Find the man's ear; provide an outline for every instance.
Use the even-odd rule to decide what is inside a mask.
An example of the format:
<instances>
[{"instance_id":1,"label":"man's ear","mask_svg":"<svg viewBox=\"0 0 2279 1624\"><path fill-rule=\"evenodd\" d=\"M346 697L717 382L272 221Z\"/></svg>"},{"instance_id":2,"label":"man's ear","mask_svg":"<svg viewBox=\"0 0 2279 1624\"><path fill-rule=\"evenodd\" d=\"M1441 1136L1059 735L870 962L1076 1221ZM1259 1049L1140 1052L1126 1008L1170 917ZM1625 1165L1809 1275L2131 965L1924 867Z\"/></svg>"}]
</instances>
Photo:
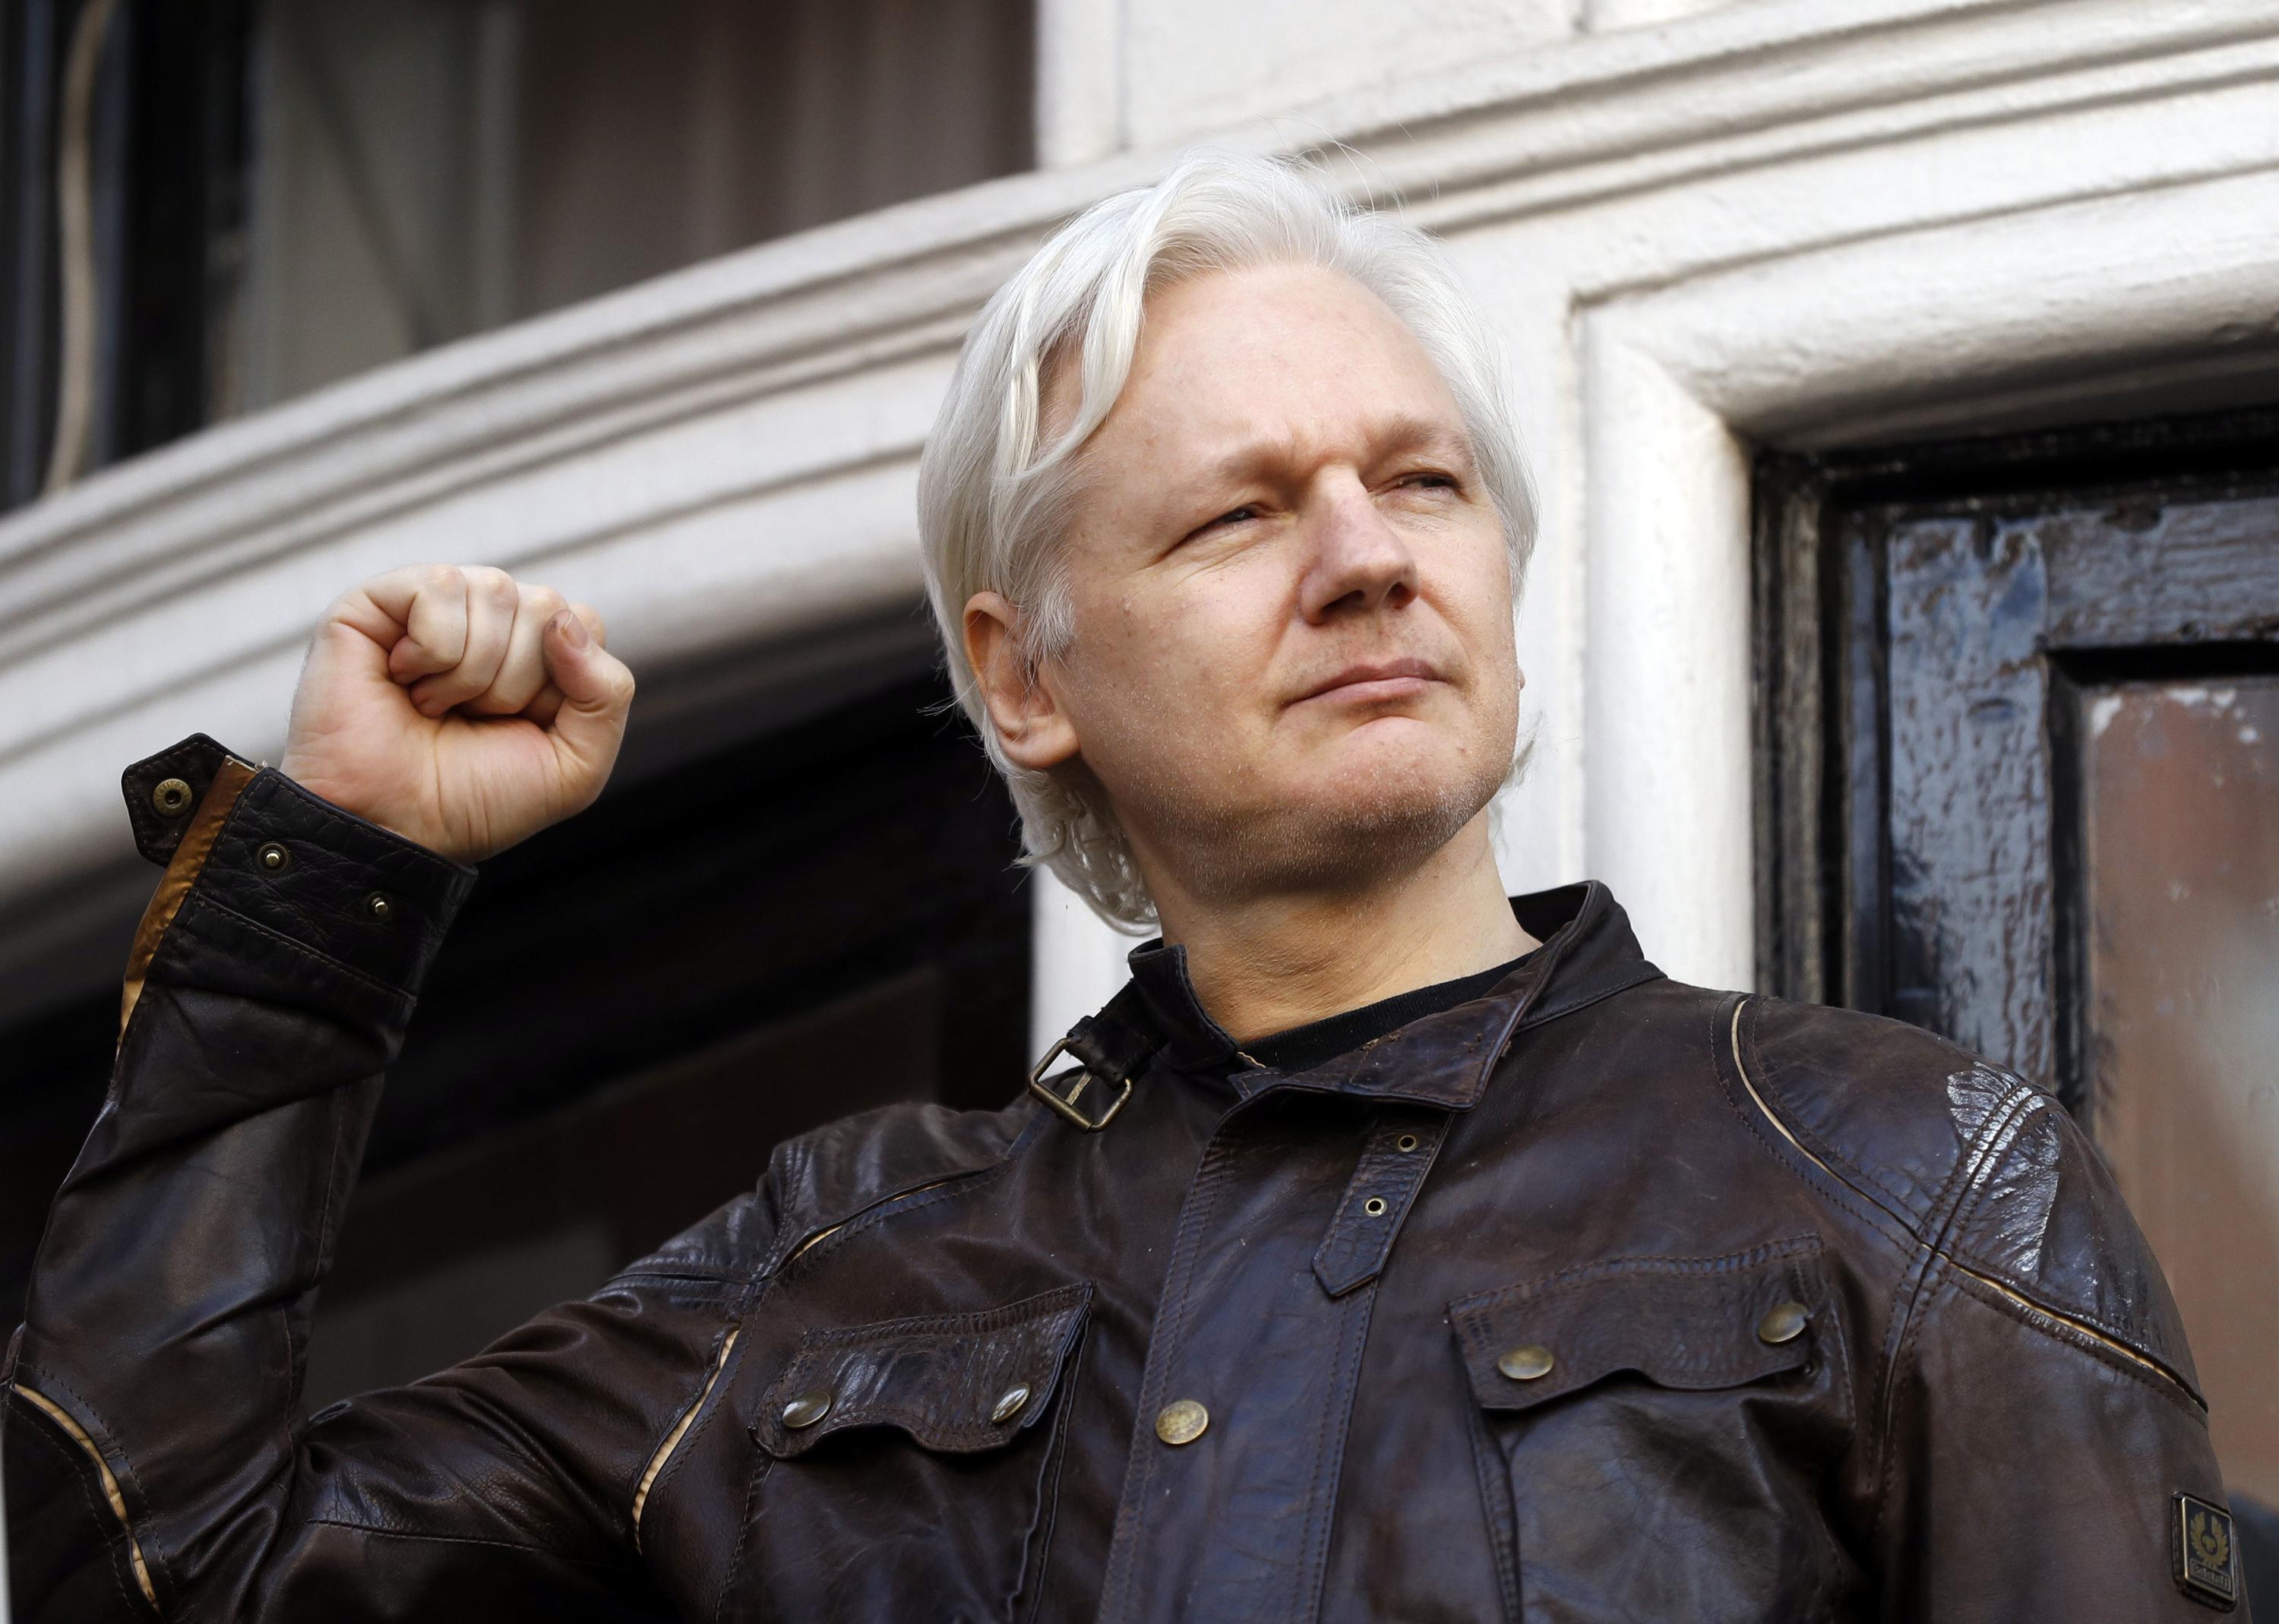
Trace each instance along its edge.
<instances>
[{"instance_id":1,"label":"man's ear","mask_svg":"<svg viewBox=\"0 0 2279 1624\"><path fill-rule=\"evenodd\" d=\"M1044 670L1031 670L1020 655L1020 609L997 592L976 593L965 605L963 627L965 651L1006 757L1018 766L1043 771L1077 754L1079 742L1073 720L1059 704Z\"/></svg>"}]
</instances>

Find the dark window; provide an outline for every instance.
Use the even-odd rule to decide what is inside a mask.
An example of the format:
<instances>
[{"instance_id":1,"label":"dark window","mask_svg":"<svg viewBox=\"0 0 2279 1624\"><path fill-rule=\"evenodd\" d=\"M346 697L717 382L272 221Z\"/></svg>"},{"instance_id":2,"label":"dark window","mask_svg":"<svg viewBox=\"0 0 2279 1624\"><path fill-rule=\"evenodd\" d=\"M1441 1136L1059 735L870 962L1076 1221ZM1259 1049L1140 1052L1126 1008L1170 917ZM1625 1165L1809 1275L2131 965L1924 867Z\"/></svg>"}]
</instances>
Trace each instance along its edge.
<instances>
[{"instance_id":1,"label":"dark window","mask_svg":"<svg viewBox=\"0 0 2279 1624\"><path fill-rule=\"evenodd\" d=\"M247 78L255 25L251 0L119 0L99 31L83 118L66 118L72 45L92 0L14 0L0 9L0 508L31 501L46 484L57 425L65 272L58 173L73 148L86 153L89 238L73 272L91 303L89 394L78 467L84 471L165 442L208 422L229 364L230 320L241 287L249 166Z\"/></svg>"},{"instance_id":2,"label":"dark window","mask_svg":"<svg viewBox=\"0 0 2279 1624\"><path fill-rule=\"evenodd\" d=\"M11 0L0 19L0 314L6 333L0 448L5 506L31 500L48 477L62 366L58 160L82 140L90 159L91 255L73 263L95 298L91 409L81 468L96 466L399 357L811 226L1029 167L1032 161L1032 0L666 0L640 6L610 0L118 0L105 29L88 117L66 117L67 65L74 31L94 0Z\"/></svg>"}]
</instances>

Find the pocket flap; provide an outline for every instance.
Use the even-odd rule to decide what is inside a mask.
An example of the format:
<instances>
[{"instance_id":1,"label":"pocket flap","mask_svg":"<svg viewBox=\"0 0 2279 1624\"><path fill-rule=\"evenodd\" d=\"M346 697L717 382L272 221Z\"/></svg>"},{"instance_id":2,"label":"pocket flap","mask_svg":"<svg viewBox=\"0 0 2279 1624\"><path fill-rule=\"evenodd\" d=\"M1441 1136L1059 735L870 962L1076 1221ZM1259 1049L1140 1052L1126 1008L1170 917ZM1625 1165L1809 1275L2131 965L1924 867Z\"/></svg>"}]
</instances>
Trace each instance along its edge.
<instances>
[{"instance_id":1,"label":"pocket flap","mask_svg":"<svg viewBox=\"0 0 2279 1624\"><path fill-rule=\"evenodd\" d=\"M1815 1238L1807 1236L1720 1257L1616 1259L1450 1303L1451 1320L1477 1398L1485 1409L1522 1411L1621 1372L1635 1373L1666 1389L1711 1389L1734 1385L1807 1364L1816 1344L1835 1334Z\"/></svg>"},{"instance_id":2,"label":"pocket flap","mask_svg":"<svg viewBox=\"0 0 2279 1624\"><path fill-rule=\"evenodd\" d=\"M866 1425L896 1427L927 1449L954 1452L980 1452L1006 1444L1047 1413L1052 1390L1088 1308L1093 1288L1078 1283L986 1311L922 1316L807 1332L788 1366L765 1392L750 1429L756 1443L779 1459L797 1458L835 1432Z\"/></svg>"}]
</instances>

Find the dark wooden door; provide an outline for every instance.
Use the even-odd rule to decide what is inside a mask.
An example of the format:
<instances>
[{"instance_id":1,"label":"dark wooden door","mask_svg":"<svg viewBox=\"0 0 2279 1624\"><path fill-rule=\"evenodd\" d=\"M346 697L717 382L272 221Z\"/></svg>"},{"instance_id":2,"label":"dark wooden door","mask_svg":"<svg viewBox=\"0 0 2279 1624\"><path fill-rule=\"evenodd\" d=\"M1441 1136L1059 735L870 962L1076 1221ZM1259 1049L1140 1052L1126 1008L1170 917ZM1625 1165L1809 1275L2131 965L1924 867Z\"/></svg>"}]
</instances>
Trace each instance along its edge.
<instances>
[{"instance_id":1,"label":"dark wooden door","mask_svg":"<svg viewBox=\"0 0 2279 1624\"><path fill-rule=\"evenodd\" d=\"M2186 1321L2228 1483L2248 1515L2279 1504L2279 415L2257 412L1815 459L1766 458L1759 479L1761 984L1769 990L1908 1019L2005 1061L2053 1089L2093 1135L2163 1265ZM2248 1544L2248 1573L2259 1593L2279 1579L2279 1552Z\"/></svg>"}]
</instances>

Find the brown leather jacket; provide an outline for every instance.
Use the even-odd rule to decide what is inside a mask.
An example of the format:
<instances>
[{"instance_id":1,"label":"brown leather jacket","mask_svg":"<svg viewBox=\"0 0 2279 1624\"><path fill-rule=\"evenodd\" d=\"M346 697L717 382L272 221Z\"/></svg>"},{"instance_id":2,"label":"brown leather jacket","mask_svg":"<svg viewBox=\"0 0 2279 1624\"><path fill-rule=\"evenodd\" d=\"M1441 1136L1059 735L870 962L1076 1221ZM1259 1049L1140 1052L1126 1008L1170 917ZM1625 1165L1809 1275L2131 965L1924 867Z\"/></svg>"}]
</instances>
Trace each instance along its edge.
<instances>
[{"instance_id":1,"label":"brown leather jacket","mask_svg":"<svg viewBox=\"0 0 2279 1624\"><path fill-rule=\"evenodd\" d=\"M1645 960L1607 889L1592 883L1512 901L1544 947L1482 995L1295 1076L1248 1064L1196 1002L1178 947L1135 949L1132 983L1068 1041L1083 1063L990 1114L898 1106L780 1145L756 1189L608 1283L431 1380L303 1414L295 1399L308 1316L377 1095L426 966L474 876L196 738L128 770L128 801L145 852L171 861L137 944L111 1099L54 1207L10 1375L4 1450L19 1620L565 1618L1642 1620L2205 1619L2237 1585L2223 1490L2169 1292L2097 1155L2049 1095L1933 1036L1879 1018L1673 984ZM165 778L188 785L180 813L153 806Z\"/></svg>"}]
</instances>

